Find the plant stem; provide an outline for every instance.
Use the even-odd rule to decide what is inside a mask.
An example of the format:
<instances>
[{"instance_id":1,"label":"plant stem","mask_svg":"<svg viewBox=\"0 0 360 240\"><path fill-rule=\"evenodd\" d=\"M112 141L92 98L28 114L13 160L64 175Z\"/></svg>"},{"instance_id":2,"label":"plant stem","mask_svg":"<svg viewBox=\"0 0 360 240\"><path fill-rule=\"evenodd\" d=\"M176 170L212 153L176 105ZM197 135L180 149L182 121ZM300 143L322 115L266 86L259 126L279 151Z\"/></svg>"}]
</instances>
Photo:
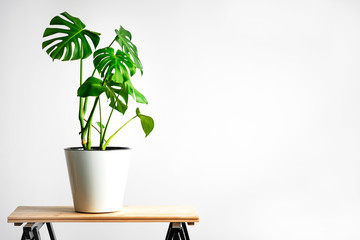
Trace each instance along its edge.
<instances>
[{"instance_id":1,"label":"plant stem","mask_svg":"<svg viewBox=\"0 0 360 240\"><path fill-rule=\"evenodd\" d=\"M84 133L84 138L85 136L85 132L87 132L88 136L88 140L85 146L83 145L87 150L91 150L91 128L93 116L94 113L98 102L99 102L99 95L95 100L92 109L85 127L84 128L82 132L82 137ZM108 47L112 47L110 46L115 42L116 38L116 36L113 41L112 41ZM93 77L96 71L97 66L96 66L92 74ZM86 97L85 103L87 104L87 99ZM86 110L86 106L84 106L84 110ZM104 82L103 83L104 85ZM104 140L104 137L103 138Z\"/></svg>"},{"instance_id":2,"label":"plant stem","mask_svg":"<svg viewBox=\"0 0 360 240\"><path fill-rule=\"evenodd\" d=\"M85 116L87 109L88 97L86 97L85 100L83 108L83 115Z\"/></svg>"},{"instance_id":3,"label":"plant stem","mask_svg":"<svg viewBox=\"0 0 360 240\"><path fill-rule=\"evenodd\" d=\"M125 126L131 121L137 117L137 115L135 116L129 120L122 126L113 134L112 134L103 147L102 150L105 150L107 146L113 137Z\"/></svg>"},{"instance_id":4,"label":"plant stem","mask_svg":"<svg viewBox=\"0 0 360 240\"><path fill-rule=\"evenodd\" d=\"M112 47L111 46L115 41L117 37L117 35L113 40L108 47Z\"/></svg>"},{"instance_id":5,"label":"plant stem","mask_svg":"<svg viewBox=\"0 0 360 240\"><path fill-rule=\"evenodd\" d=\"M103 128L102 121L101 106L101 102L99 99L99 108L100 122L100 146L101 148L101 143L103 136Z\"/></svg>"},{"instance_id":6,"label":"plant stem","mask_svg":"<svg viewBox=\"0 0 360 240\"><path fill-rule=\"evenodd\" d=\"M87 138L88 136L87 149L90 150L91 150L91 128L93 116L98 102L99 101L99 97L96 97L92 110L89 116L88 121L85 127L85 132L86 130L88 135Z\"/></svg>"},{"instance_id":7,"label":"plant stem","mask_svg":"<svg viewBox=\"0 0 360 240\"><path fill-rule=\"evenodd\" d=\"M101 140L100 146L102 149L104 141L106 141L105 138L106 133L111 117L114 110L114 109L113 107L108 118L105 128L102 139Z\"/></svg>"},{"instance_id":8,"label":"plant stem","mask_svg":"<svg viewBox=\"0 0 360 240\"><path fill-rule=\"evenodd\" d=\"M100 130L93 124L92 123L92 127L100 134ZM84 119L85 122L88 122L86 121L88 120Z\"/></svg>"},{"instance_id":9,"label":"plant stem","mask_svg":"<svg viewBox=\"0 0 360 240\"><path fill-rule=\"evenodd\" d=\"M85 136L84 125L84 112L83 103L83 99L84 98L80 97L79 108L79 118L81 130L81 143L84 149L85 148L86 148ZM83 69L83 59L81 55L80 61L80 86L82 85L83 81L83 73L82 75ZM83 47L81 44L81 54L82 54Z\"/></svg>"}]
</instances>

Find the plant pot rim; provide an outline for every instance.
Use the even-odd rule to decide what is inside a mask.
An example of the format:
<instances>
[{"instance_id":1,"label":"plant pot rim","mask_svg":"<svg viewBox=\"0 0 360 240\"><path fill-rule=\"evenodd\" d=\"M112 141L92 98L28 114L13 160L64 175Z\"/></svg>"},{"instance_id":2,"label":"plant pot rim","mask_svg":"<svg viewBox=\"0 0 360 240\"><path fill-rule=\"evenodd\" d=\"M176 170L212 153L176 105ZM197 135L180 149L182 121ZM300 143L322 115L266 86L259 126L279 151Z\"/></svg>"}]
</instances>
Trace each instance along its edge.
<instances>
[{"instance_id":1,"label":"plant pot rim","mask_svg":"<svg viewBox=\"0 0 360 240\"><path fill-rule=\"evenodd\" d=\"M108 147L104 150L102 150L98 147L92 147L91 150L84 150L83 147L72 147L66 148L63 150L68 151L102 151L100 152L106 151L123 150L131 150L131 148L127 147L118 147L110 146L112 147Z\"/></svg>"}]
</instances>

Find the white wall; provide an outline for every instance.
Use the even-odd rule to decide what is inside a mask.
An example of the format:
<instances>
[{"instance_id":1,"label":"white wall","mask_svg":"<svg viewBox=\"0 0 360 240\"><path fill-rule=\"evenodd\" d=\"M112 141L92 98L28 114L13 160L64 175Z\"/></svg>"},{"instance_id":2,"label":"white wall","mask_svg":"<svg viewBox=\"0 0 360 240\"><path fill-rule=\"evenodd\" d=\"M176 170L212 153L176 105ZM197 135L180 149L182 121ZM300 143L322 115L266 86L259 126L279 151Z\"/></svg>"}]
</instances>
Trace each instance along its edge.
<instances>
[{"instance_id":1,"label":"white wall","mask_svg":"<svg viewBox=\"0 0 360 240\"><path fill-rule=\"evenodd\" d=\"M125 204L191 204L196 206L202 222L189 229L192 239L300 240L305 239L359 239L360 209L360 99L359 95L360 77L360 2L347 0L275 1L232 1L228 0L200 1L125 1L117 0L88 1L2 0L0 9L1 52L0 137L0 220L1 239L20 239L21 229L5 222L7 217L17 205L68 205L72 204L63 151L64 147L79 145L77 113L78 62L52 62L41 48L42 34L52 17L65 10L83 20L91 30L103 32L103 47L113 38L113 30L121 24L132 32L144 67L144 76L133 81L147 97L150 104L141 110L155 119L157 128L144 140L139 124L135 122L114 140L114 145L125 145L135 148L125 200ZM59 239L162 239L168 226L164 224L91 224L54 224Z\"/></svg>"}]
</instances>

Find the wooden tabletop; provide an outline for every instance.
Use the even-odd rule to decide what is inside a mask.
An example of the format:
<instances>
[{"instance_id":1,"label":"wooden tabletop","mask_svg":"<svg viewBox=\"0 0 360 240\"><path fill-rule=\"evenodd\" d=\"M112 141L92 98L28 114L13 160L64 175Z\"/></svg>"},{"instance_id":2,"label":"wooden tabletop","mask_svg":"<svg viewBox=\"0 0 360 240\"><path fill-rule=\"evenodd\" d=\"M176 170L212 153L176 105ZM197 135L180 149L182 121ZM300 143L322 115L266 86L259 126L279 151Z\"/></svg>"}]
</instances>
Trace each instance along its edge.
<instances>
[{"instance_id":1,"label":"wooden tabletop","mask_svg":"<svg viewBox=\"0 0 360 240\"><path fill-rule=\"evenodd\" d=\"M41 222L186 222L190 223L199 222L199 216L197 213L195 208L191 206L124 206L122 210L118 212L108 213L95 213L97 214L81 213L75 212L73 207L69 206L18 206L15 210L8 218L9 223Z\"/></svg>"}]
</instances>

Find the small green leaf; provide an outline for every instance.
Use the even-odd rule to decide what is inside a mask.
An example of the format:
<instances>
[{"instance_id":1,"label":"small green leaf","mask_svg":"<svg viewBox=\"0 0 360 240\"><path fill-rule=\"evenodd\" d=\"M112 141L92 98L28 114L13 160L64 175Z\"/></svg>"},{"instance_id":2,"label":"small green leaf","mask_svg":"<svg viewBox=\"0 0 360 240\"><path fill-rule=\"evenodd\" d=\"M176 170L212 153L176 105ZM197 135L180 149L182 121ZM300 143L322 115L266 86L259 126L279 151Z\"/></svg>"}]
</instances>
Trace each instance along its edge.
<instances>
[{"instance_id":1,"label":"small green leaf","mask_svg":"<svg viewBox=\"0 0 360 240\"><path fill-rule=\"evenodd\" d=\"M108 89L104 86L102 86L102 82L103 83L100 79L93 77L89 77L78 89L77 94L79 97L98 96L102 93L106 91Z\"/></svg>"},{"instance_id":2,"label":"small green leaf","mask_svg":"<svg viewBox=\"0 0 360 240\"><path fill-rule=\"evenodd\" d=\"M100 128L104 128L106 127L102 124L100 123L102 122L97 122L97 124L99 127Z\"/></svg>"},{"instance_id":3,"label":"small green leaf","mask_svg":"<svg viewBox=\"0 0 360 240\"><path fill-rule=\"evenodd\" d=\"M151 133L154 127L154 121L150 116L142 115L140 112L139 108L137 108L136 111L137 116L140 118L141 124L146 137Z\"/></svg>"}]
</instances>

